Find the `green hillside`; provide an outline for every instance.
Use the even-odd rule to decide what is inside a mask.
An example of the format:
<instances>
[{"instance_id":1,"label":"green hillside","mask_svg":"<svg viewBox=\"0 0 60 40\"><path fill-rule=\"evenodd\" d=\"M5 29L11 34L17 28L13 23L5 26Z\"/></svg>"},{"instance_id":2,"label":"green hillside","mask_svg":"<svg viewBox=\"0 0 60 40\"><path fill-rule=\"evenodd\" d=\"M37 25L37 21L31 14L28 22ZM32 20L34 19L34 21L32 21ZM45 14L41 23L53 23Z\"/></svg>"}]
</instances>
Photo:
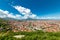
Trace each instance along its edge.
<instances>
[{"instance_id":1,"label":"green hillside","mask_svg":"<svg viewBox=\"0 0 60 40\"><path fill-rule=\"evenodd\" d=\"M10 28L10 24L8 24L8 20L6 20L0 19L0 32L4 31L4 32L8 31L11 27Z\"/></svg>"}]
</instances>

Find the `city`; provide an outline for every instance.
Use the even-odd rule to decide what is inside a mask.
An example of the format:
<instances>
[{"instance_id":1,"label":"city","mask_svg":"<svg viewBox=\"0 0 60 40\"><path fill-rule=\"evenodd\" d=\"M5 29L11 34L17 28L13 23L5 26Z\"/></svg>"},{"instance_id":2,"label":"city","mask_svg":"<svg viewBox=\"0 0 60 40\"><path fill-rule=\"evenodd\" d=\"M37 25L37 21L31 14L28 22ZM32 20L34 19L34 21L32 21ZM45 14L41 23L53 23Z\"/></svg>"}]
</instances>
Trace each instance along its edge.
<instances>
[{"instance_id":1,"label":"city","mask_svg":"<svg viewBox=\"0 0 60 40\"><path fill-rule=\"evenodd\" d=\"M30 31L41 30L49 32L55 32L60 31L60 21L58 20L37 20L39 21L35 20L37 21L32 20L28 21L30 20L26 21L21 21L23 22L16 21L12 21L8 22L13 26L11 27L15 30L12 31Z\"/></svg>"}]
</instances>

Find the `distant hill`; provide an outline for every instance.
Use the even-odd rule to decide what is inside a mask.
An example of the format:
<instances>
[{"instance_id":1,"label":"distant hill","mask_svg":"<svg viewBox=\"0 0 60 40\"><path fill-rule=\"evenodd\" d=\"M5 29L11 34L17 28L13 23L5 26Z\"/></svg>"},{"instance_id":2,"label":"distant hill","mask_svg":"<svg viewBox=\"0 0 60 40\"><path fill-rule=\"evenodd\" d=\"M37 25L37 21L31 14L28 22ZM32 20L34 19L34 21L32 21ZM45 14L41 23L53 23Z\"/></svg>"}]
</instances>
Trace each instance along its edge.
<instances>
[{"instance_id":1,"label":"distant hill","mask_svg":"<svg viewBox=\"0 0 60 40\"><path fill-rule=\"evenodd\" d=\"M32 21L30 20L36 21L40 20L44 21L45 20L45 21L50 20L60 20L60 19L35 19L30 18L24 19L20 19L8 18L0 18L0 19L9 20L21 21L29 21L27 20Z\"/></svg>"}]
</instances>

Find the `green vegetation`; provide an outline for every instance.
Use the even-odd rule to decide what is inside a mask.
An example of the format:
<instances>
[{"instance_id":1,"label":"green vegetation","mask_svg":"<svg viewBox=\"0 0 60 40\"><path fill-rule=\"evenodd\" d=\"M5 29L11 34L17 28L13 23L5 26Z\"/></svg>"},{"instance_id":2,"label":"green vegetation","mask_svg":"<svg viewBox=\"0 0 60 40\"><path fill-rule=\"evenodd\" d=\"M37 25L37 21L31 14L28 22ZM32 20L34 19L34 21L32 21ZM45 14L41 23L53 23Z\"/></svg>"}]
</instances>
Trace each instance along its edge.
<instances>
[{"instance_id":1,"label":"green vegetation","mask_svg":"<svg viewBox=\"0 0 60 40\"><path fill-rule=\"evenodd\" d=\"M1 32L0 35L0 40L60 40L60 32L54 33L56 32L52 33L54 32L45 32L41 31L29 32L15 32L10 31L6 32ZM22 38L18 38L12 37L16 35L24 35L26 36Z\"/></svg>"},{"instance_id":2,"label":"green vegetation","mask_svg":"<svg viewBox=\"0 0 60 40\"><path fill-rule=\"evenodd\" d=\"M11 27L9 23L8 24L8 20L6 20L0 19L0 32L3 32L1 31L5 32L9 30L10 31L11 31Z\"/></svg>"}]
</instances>

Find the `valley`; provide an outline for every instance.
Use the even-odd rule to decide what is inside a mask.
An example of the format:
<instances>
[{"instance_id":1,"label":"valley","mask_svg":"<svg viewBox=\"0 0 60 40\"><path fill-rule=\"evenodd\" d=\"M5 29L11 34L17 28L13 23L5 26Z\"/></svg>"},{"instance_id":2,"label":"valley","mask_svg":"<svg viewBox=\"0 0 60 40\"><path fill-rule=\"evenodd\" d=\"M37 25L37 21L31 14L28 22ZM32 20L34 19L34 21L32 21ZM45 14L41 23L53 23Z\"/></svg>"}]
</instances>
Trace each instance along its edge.
<instances>
[{"instance_id":1,"label":"valley","mask_svg":"<svg viewBox=\"0 0 60 40\"><path fill-rule=\"evenodd\" d=\"M18 20L20 21L16 20L6 20L0 19L0 40L60 40L60 21L58 20L26 20L28 21L24 20L26 21Z\"/></svg>"}]
</instances>

